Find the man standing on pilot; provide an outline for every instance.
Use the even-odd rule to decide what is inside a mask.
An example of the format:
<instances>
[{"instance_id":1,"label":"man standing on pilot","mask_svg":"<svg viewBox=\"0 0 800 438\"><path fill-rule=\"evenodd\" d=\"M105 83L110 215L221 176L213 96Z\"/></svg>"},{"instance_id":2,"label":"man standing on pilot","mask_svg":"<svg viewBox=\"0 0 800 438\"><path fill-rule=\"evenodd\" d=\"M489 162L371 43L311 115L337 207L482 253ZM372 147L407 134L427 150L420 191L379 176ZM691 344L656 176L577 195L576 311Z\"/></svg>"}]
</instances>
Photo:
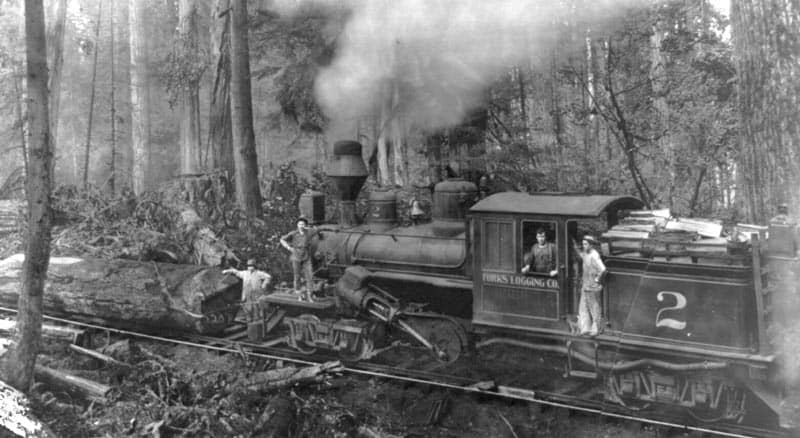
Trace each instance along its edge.
<instances>
[{"instance_id":1,"label":"man standing on pilot","mask_svg":"<svg viewBox=\"0 0 800 438\"><path fill-rule=\"evenodd\" d=\"M291 252L290 258L293 270L293 289L301 294L300 300L313 301L313 295L314 289L312 263L310 254L312 239L321 232L315 227L308 228L308 221L304 216L297 219L297 229L292 231L281 237L280 242L282 246ZM300 282L301 272L305 280L306 287L304 291L300 288Z\"/></svg>"},{"instance_id":2,"label":"man standing on pilot","mask_svg":"<svg viewBox=\"0 0 800 438\"><path fill-rule=\"evenodd\" d=\"M272 278L270 274L256 269L256 264L254 258L247 260L247 270L239 270L231 268L222 271L223 274L230 274L234 275L242 280L242 286L241 305L246 317L247 321L255 321L256 305L257 301L261 294L265 292Z\"/></svg>"}]
</instances>

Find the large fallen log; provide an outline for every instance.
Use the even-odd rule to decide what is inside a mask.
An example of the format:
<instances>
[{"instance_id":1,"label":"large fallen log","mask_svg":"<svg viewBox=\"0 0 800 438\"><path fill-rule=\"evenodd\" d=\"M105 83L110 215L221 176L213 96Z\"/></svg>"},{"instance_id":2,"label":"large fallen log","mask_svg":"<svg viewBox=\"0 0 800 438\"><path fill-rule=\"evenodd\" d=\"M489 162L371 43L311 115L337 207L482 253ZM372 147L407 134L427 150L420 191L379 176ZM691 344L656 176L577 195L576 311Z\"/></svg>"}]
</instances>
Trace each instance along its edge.
<instances>
[{"instance_id":1,"label":"large fallen log","mask_svg":"<svg viewBox=\"0 0 800 438\"><path fill-rule=\"evenodd\" d=\"M241 292L241 281L231 276L223 275L221 269L213 267L146 262L119 259L109 260L63 257L51 257L43 300L44 311L49 314L109 324L119 328L159 333L178 331L212 334L220 332L231 322L236 313ZM24 255L16 255L0 261L0 306L15 307L18 299Z\"/></svg>"},{"instance_id":2,"label":"large fallen log","mask_svg":"<svg viewBox=\"0 0 800 438\"><path fill-rule=\"evenodd\" d=\"M11 433L15 436L35 438L47 438L56 436L47 425L38 420L32 413L30 407L30 402L25 395L0 380L0 436L8 436L7 433Z\"/></svg>"}]
</instances>

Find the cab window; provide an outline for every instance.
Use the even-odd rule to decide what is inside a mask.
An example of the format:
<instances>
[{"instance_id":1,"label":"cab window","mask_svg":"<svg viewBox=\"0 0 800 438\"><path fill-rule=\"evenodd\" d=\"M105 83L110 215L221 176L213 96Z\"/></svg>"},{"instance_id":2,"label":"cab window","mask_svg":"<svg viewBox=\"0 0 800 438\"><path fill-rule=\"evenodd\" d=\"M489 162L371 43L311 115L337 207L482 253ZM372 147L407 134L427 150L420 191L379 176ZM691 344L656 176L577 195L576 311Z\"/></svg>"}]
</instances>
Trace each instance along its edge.
<instances>
[{"instance_id":1,"label":"cab window","mask_svg":"<svg viewBox=\"0 0 800 438\"><path fill-rule=\"evenodd\" d=\"M488 220L483 223L483 232L482 257L484 268L497 271L514 272L514 231L513 222L509 221L500 221Z\"/></svg>"},{"instance_id":2,"label":"cab window","mask_svg":"<svg viewBox=\"0 0 800 438\"><path fill-rule=\"evenodd\" d=\"M523 272L528 275L539 275L550 276L552 272L557 269L558 263L558 249L556 243L556 223L547 221L522 221L522 240L520 248L520 265L518 271Z\"/></svg>"}]
</instances>

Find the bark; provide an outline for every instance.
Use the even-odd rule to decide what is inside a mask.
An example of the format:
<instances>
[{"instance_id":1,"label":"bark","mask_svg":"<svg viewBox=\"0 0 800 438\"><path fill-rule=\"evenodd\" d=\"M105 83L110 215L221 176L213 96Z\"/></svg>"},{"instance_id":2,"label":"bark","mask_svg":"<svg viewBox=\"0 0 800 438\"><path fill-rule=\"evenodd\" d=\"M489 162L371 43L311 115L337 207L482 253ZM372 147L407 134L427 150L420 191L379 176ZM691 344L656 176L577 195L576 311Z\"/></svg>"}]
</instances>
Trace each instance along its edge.
<instances>
[{"instance_id":1,"label":"bark","mask_svg":"<svg viewBox=\"0 0 800 438\"><path fill-rule=\"evenodd\" d=\"M247 6L245 1L234 1L232 5L231 32L231 111L233 130L233 136L237 203L249 216L260 216L262 211L261 196L258 179L258 167L253 128L250 64L249 59L248 26Z\"/></svg>"},{"instance_id":2,"label":"bark","mask_svg":"<svg viewBox=\"0 0 800 438\"><path fill-rule=\"evenodd\" d=\"M26 123L22 106L24 98L18 76L15 71L13 78L13 82L15 95L15 111L18 123L18 129L20 137L20 145L23 162L24 175L27 179L28 167L28 155L25 128Z\"/></svg>"},{"instance_id":3,"label":"bark","mask_svg":"<svg viewBox=\"0 0 800 438\"><path fill-rule=\"evenodd\" d=\"M7 436L4 432L6 431L14 436L29 438L47 438L56 436L47 425L36 419L31 410L30 405L30 400L22 393L5 383L0 381L0 413L0 436Z\"/></svg>"},{"instance_id":4,"label":"bark","mask_svg":"<svg viewBox=\"0 0 800 438\"><path fill-rule=\"evenodd\" d=\"M670 132L669 121L669 105L666 97L667 93L666 60L661 50L663 29L658 21L652 25L652 34L650 38L650 65L649 78L653 100L653 107L656 111L659 131L665 133ZM670 209L674 209L674 204L677 179L676 168L676 151L669 135L659 135L657 142L659 149L664 155L664 166L667 173L667 204Z\"/></svg>"},{"instance_id":5,"label":"bark","mask_svg":"<svg viewBox=\"0 0 800 438\"><path fill-rule=\"evenodd\" d=\"M50 261L50 273L44 285L43 306L48 314L105 323L119 328L160 333L176 331L211 333L224 329L228 322L223 317L231 318L242 289L238 280L222 274L220 269L200 266L135 261L118 259L110 260L53 257ZM0 262L0 306L14 306L18 297L23 256L13 256Z\"/></svg>"},{"instance_id":6,"label":"bark","mask_svg":"<svg viewBox=\"0 0 800 438\"><path fill-rule=\"evenodd\" d=\"M396 116L392 121L391 125L392 141L393 169L393 177L395 186L401 187L405 186L408 173L407 157L405 139L403 133L402 123Z\"/></svg>"},{"instance_id":7,"label":"bark","mask_svg":"<svg viewBox=\"0 0 800 438\"><path fill-rule=\"evenodd\" d=\"M54 339L75 343L80 343L85 337L85 332L82 330L64 326L48 324L42 324L42 335ZM0 335L7 336L12 336L17 333L16 326L16 321L7 319L2 319L0 322Z\"/></svg>"},{"instance_id":8,"label":"bark","mask_svg":"<svg viewBox=\"0 0 800 438\"><path fill-rule=\"evenodd\" d=\"M109 190L112 195L116 192L116 156L117 152L116 147L116 116L115 93L115 71L114 58L115 54L114 39L114 31L115 27L114 16L114 2L112 1L110 5L110 75L110 119L111 123L110 130L110 143L109 178L108 182L109 186Z\"/></svg>"},{"instance_id":9,"label":"bark","mask_svg":"<svg viewBox=\"0 0 800 438\"><path fill-rule=\"evenodd\" d=\"M50 93L50 132L52 148L55 152L58 142L58 121L60 105L60 99L61 79L63 68L63 50L67 4L67 0L58 0L56 4L55 21L53 31L52 38L48 45L51 49L52 55L52 59L50 69L49 87Z\"/></svg>"},{"instance_id":10,"label":"bark","mask_svg":"<svg viewBox=\"0 0 800 438\"><path fill-rule=\"evenodd\" d=\"M749 222L762 223L774 213L770 206L780 202L787 202L794 213L800 206L800 136L800 83L796 78L800 75L800 13L794 0L733 0L731 4L732 33L738 80L738 107L741 125L739 139L741 150L739 158L742 183Z\"/></svg>"},{"instance_id":11,"label":"bark","mask_svg":"<svg viewBox=\"0 0 800 438\"><path fill-rule=\"evenodd\" d=\"M208 141L212 159L210 168L221 168L226 174L229 181L233 180L235 173L233 153L230 101L230 79L231 74L230 55L230 0L217 0L212 35L212 51L216 67L211 99Z\"/></svg>"},{"instance_id":12,"label":"bark","mask_svg":"<svg viewBox=\"0 0 800 438\"><path fill-rule=\"evenodd\" d=\"M146 37L144 2L136 0L129 0L130 17L129 21L130 49L130 83L133 162L133 190L137 196L142 194L148 187L148 180L150 147L150 107L149 84L147 68L148 56Z\"/></svg>"},{"instance_id":13,"label":"bark","mask_svg":"<svg viewBox=\"0 0 800 438\"><path fill-rule=\"evenodd\" d=\"M406 183L408 172L407 154L403 124L401 118L401 112L397 110L400 103L400 94L398 84L393 85L392 101L394 110L392 115L392 119L389 126L390 128L392 143L393 165L393 178L395 186L403 187Z\"/></svg>"},{"instance_id":14,"label":"bark","mask_svg":"<svg viewBox=\"0 0 800 438\"><path fill-rule=\"evenodd\" d=\"M96 78L99 47L99 36L102 14L102 0L98 1L98 8L97 23L95 31L94 50L94 56L92 74L90 98L86 140L84 154L83 188L86 189L88 186L88 180L91 142L91 138L93 122L94 105L96 90Z\"/></svg>"},{"instance_id":15,"label":"bark","mask_svg":"<svg viewBox=\"0 0 800 438\"><path fill-rule=\"evenodd\" d=\"M376 146L378 174L378 178L379 184L383 187L389 187L392 183L391 174L389 168L389 147L388 143L390 138L389 128L392 117L391 93L388 92L388 86L384 86L384 98L381 106L376 135Z\"/></svg>"},{"instance_id":16,"label":"bark","mask_svg":"<svg viewBox=\"0 0 800 438\"><path fill-rule=\"evenodd\" d=\"M79 396L87 400L103 404L107 402L107 396L111 391L111 387L107 385L61 371L50 368L40 365L36 365L35 372L37 380L41 381L50 387L63 390L68 393Z\"/></svg>"},{"instance_id":17,"label":"bark","mask_svg":"<svg viewBox=\"0 0 800 438\"><path fill-rule=\"evenodd\" d=\"M317 382L323 380L326 373L339 372L343 370L342 365L338 360L321 364L298 369L293 367L280 368L262 372L255 373L246 380L245 385L248 389L255 391L259 391L275 389L302 382Z\"/></svg>"},{"instance_id":18,"label":"bark","mask_svg":"<svg viewBox=\"0 0 800 438\"><path fill-rule=\"evenodd\" d=\"M195 68L194 62L198 58L197 27L197 0L179 0L179 37L183 43L181 49L188 52L188 57L184 58L190 61L192 65L183 65L189 73L181 85L179 108L180 116L180 141L181 149L180 158L182 174L194 174L200 171L200 149L199 100L199 77L195 77L191 70Z\"/></svg>"},{"instance_id":19,"label":"bark","mask_svg":"<svg viewBox=\"0 0 800 438\"><path fill-rule=\"evenodd\" d=\"M14 302L19 308L17 345L10 350L8 359L3 368L5 382L22 391L27 391L32 383L34 367L40 344L42 320L42 298L49 259L52 215L50 209L52 154L49 135L48 80L44 12L41 0L25 0L26 63L27 69L27 104L29 120L29 166L26 184L26 194L28 205L27 220L28 230L26 238L25 261L21 274L22 284L17 289L17 298Z\"/></svg>"},{"instance_id":20,"label":"bark","mask_svg":"<svg viewBox=\"0 0 800 438\"><path fill-rule=\"evenodd\" d=\"M115 358L92 349L84 348L77 345L71 344L69 347L71 350L98 360L107 364L110 365L123 368L129 368L132 366L130 364L116 360Z\"/></svg>"}]
</instances>

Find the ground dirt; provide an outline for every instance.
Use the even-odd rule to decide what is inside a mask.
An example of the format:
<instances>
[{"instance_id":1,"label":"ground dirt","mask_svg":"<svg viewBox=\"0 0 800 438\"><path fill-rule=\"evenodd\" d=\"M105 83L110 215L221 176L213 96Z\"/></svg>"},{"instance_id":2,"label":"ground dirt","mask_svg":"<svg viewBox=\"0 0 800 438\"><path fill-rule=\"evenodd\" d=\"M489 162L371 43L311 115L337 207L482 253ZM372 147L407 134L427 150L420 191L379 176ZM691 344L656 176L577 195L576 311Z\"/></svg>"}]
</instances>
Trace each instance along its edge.
<instances>
[{"instance_id":1,"label":"ground dirt","mask_svg":"<svg viewBox=\"0 0 800 438\"><path fill-rule=\"evenodd\" d=\"M587 415L539 405L434 388L424 385L399 383L379 378L337 374L329 375L321 382L298 385L278 390L251 392L241 387L240 382L253 372L292 365L273 361L245 359L240 355L219 353L198 348L149 342L136 343L126 360L135 365L131 371L116 369L70 351L65 344L47 341L40 363L111 385L114 389L105 404L91 403L56 389L37 385L34 394L37 415L63 437L107 437L130 436L155 437L183 436L280 437L468 437L612 437L617 438L666 436L664 431L634 423ZM289 428L278 432L269 428L275 399L288 400L287 416ZM103 344L109 340L99 337L94 344Z\"/></svg>"}]
</instances>

